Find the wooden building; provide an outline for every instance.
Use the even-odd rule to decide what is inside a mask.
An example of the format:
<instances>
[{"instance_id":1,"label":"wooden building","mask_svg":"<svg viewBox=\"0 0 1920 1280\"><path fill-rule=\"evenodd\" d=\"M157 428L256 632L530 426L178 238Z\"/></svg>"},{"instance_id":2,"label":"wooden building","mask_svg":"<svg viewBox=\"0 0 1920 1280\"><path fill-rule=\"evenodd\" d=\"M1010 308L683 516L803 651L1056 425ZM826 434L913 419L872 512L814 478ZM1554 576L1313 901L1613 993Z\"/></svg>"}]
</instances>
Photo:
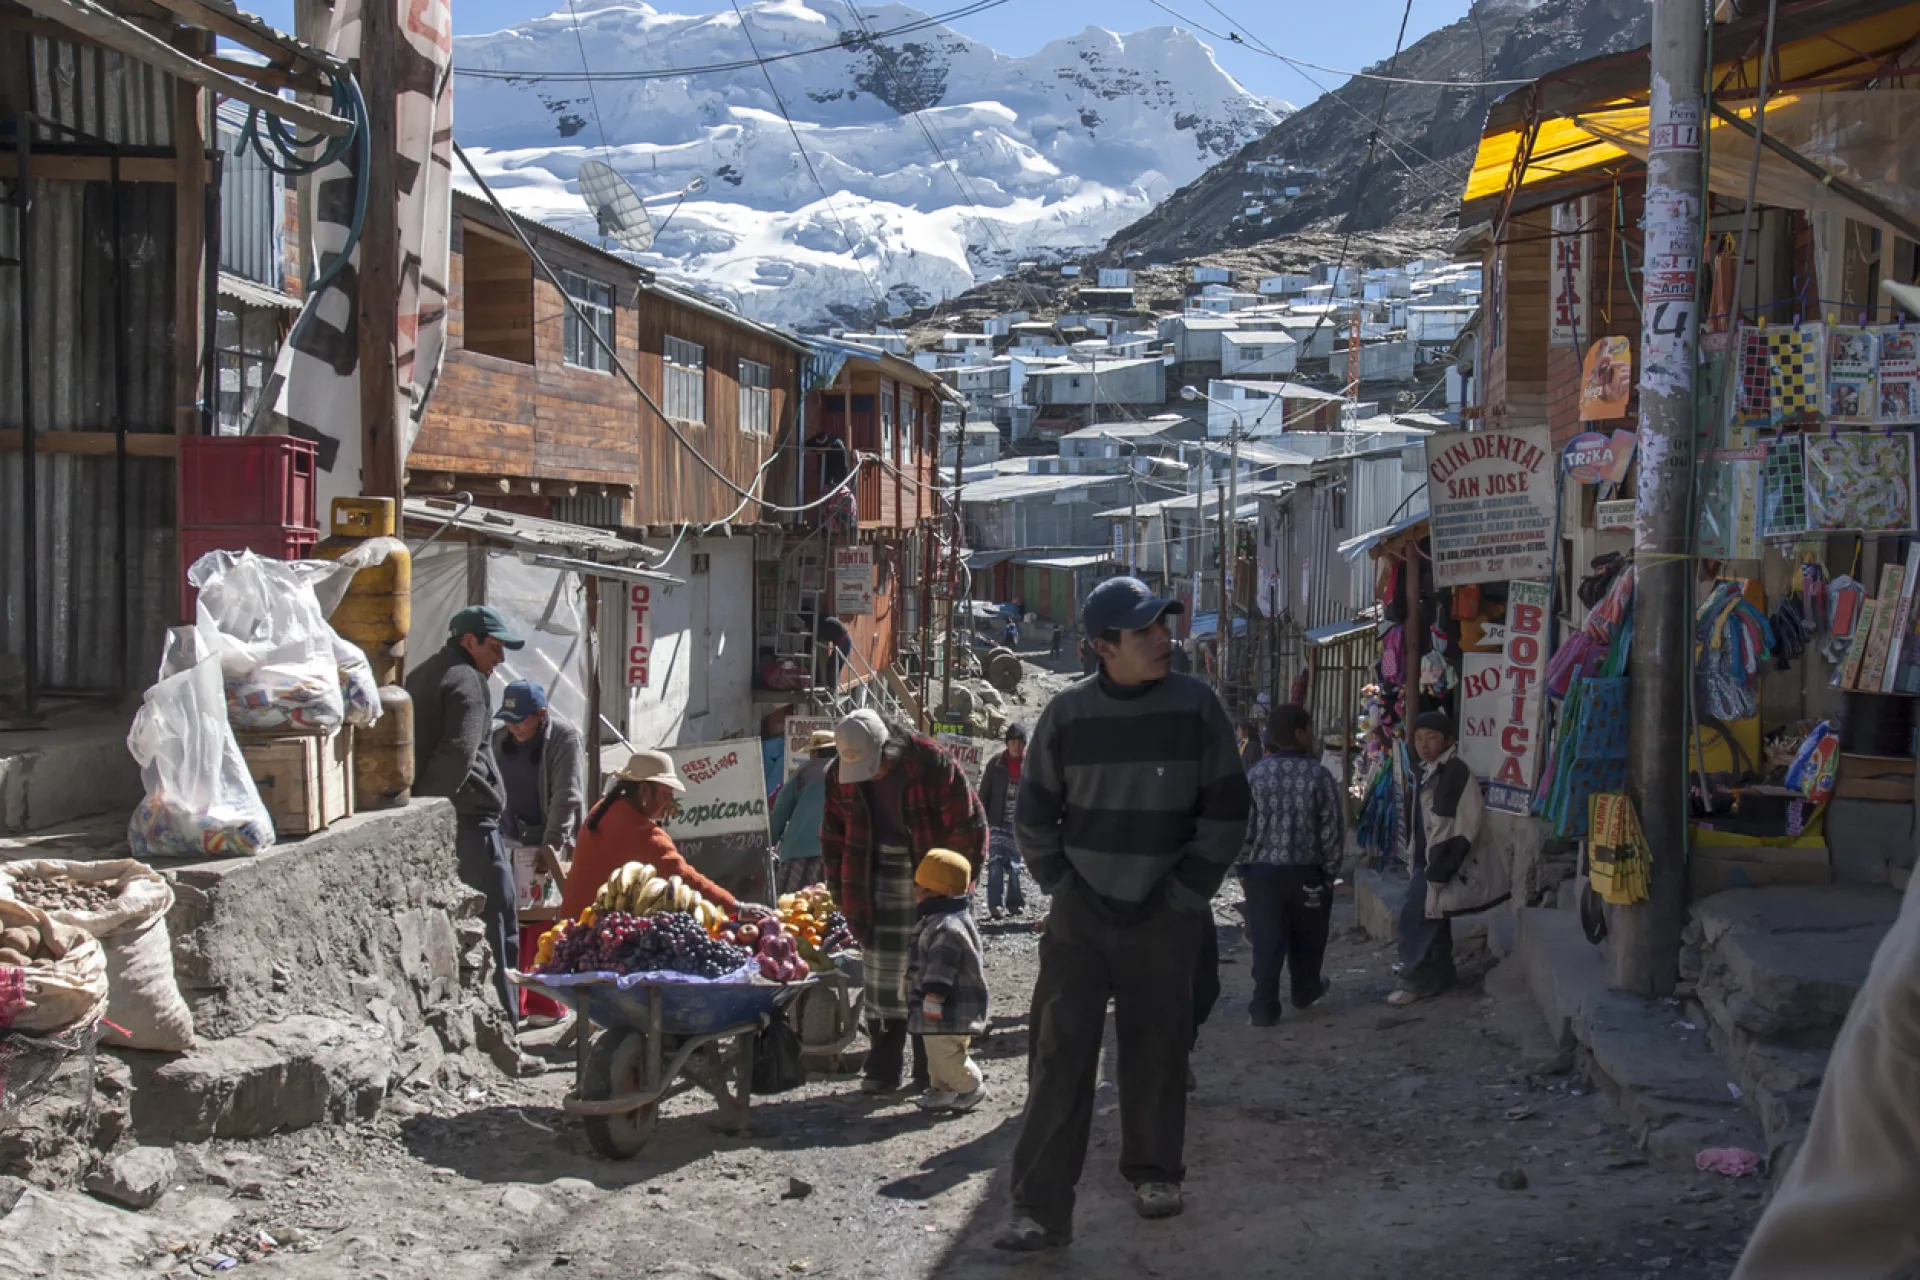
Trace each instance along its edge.
<instances>
[{"instance_id":1,"label":"wooden building","mask_svg":"<svg viewBox=\"0 0 1920 1280\"><path fill-rule=\"evenodd\" d=\"M519 226L580 308L577 313L525 250L514 230L488 202L456 193L453 214L449 344L444 371L408 461L408 492L427 494L471 490L482 504L600 527L641 528L712 522L759 523L764 514L726 482L748 490L773 449L794 437L803 346L798 339L661 284L646 270L571 236L522 218ZM658 412L620 374L602 339L644 388ZM723 481L693 455L696 450L727 478Z\"/></svg>"}]
</instances>

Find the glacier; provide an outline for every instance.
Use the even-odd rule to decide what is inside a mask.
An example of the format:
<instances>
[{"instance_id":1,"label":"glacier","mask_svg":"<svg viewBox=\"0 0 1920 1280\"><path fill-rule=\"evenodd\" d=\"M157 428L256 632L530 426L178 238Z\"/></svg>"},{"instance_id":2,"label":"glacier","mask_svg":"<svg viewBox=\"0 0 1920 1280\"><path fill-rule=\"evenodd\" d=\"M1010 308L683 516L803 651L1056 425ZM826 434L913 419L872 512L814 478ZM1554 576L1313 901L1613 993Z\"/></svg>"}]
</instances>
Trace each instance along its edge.
<instances>
[{"instance_id":1,"label":"glacier","mask_svg":"<svg viewBox=\"0 0 1920 1280\"><path fill-rule=\"evenodd\" d=\"M499 32L455 38L456 135L488 183L512 210L598 244L598 227L577 193L580 161L603 158L647 197L679 192L696 173L708 186L681 204L648 202L660 233L650 252L626 255L668 281L696 286L753 318L801 328L865 324L945 299L1027 261L1060 261L1092 251L1181 186L1273 128L1292 107L1245 91L1190 32L1163 26L1123 35L1092 27L1021 57L1007 56L903 4L853 8L830 0L765 0L709 15L666 15L643 3L577 4ZM683 74L682 69L753 59L832 44L824 51L726 70ZM816 184L779 108L784 104L820 182Z\"/></svg>"}]
</instances>

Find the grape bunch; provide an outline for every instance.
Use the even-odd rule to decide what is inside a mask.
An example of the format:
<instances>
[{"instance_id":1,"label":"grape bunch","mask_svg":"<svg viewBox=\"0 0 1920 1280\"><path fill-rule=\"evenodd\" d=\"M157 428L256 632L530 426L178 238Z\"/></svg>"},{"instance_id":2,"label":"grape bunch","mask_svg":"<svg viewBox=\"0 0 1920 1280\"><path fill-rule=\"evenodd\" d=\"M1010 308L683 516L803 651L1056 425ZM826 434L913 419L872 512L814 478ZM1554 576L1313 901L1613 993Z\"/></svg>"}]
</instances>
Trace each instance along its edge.
<instances>
[{"instance_id":1,"label":"grape bunch","mask_svg":"<svg viewBox=\"0 0 1920 1280\"><path fill-rule=\"evenodd\" d=\"M625 972L673 971L706 978L717 978L738 970L751 956L747 950L710 936L688 912L656 912L640 922L647 927L629 939L620 953L621 966Z\"/></svg>"},{"instance_id":2,"label":"grape bunch","mask_svg":"<svg viewBox=\"0 0 1920 1280\"><path fill-rule=\"evenodd\" d=\"M593 927L574 922L565 923L547 961L536 966L538 972L550 974L569 974L595 971L598 967L598 937Z\"/></svg>"},{"instance_id":3,"label":"grape bunch","mask_svg":"<svg viewBox=\"0 0 1920 1280\"><path fill-rule=\"evenodd\" d=\"M858 949L858 945L852 934L844 913L835 910L827 918L825 931L822 937L821 950L829 954L838 952Z\"/></svg>"}]
</instances>

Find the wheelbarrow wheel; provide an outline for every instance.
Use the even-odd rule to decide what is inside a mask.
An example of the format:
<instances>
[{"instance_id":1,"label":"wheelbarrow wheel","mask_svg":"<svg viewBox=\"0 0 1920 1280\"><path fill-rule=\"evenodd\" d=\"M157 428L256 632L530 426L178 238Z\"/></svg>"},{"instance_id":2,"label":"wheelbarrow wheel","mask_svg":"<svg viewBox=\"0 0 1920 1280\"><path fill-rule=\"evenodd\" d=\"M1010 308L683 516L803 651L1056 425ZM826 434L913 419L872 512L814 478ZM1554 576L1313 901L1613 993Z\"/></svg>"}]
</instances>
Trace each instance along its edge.
<instances>
[{"instance_id":1,"label":"wheelbarrow wheel","mask_svg":"<svg viewBox=\"0 0 1920 1280\"><path fill-rule=\"evenodd\" d=\"M646 1036L637 1030L609 1031L602 1034L594 1043L587 1060L580 1093L584 1101L602 1101L626 1094L639 1093L646 1085ZM602 1156L618 1160L631 1158L644 1147L657 1125L658 1103L652 1103L619 1116L582 1116L590 1145Z\"/></svg>"}]
</instances>

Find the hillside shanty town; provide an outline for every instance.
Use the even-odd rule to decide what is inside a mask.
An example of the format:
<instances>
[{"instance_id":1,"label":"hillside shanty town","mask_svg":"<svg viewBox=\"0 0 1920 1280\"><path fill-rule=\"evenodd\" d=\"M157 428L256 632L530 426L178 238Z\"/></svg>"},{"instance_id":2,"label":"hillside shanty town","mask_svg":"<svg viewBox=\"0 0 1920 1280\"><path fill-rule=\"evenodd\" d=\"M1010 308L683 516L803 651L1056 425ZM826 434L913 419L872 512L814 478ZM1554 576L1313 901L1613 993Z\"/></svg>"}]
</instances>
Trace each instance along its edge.
<instances>
[{"instance_id":1,"label":"hillside shanty town","mask_svg":"<svg viewBox=\"0 0 1920 1280\"><path fill-rule=\"evenodd\" d=\"M1920 4L1912 0L1360 0L1345 14L988 0L941 13L827 0L648 6L421 0L0 0L0 1277L947 1279L1029 1277L1881 1280L1920 1274L1920 905L1913 890L1920 727Z\"/></svg>"}]
</instances>

